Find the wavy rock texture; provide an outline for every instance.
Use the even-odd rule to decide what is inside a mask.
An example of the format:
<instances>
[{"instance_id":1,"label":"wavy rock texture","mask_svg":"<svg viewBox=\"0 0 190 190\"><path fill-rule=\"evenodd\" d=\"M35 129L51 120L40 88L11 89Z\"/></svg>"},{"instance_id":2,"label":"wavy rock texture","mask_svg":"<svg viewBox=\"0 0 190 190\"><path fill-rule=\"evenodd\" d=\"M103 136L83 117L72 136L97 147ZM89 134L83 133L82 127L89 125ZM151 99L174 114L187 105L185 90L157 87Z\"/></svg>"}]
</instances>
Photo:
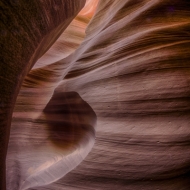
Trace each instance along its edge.
<instances>
[{"instance_id":1,"label":"wavy rock texture","mask_svg":"<svg viewBox=\"0 0 190 190\"><path fill-rule=\"evenodd\" d=\"M98 0L88 0L85 5L85 6L73 20L69 25L67 28L56 41L51 47L46 54L41 57L36 63L33 68L34 69L42 67L49 65L66 57L72 53L76 50L83 40L85 36L85 30L89 22L92 17L98 2Z\"/></svg>"},{"instance_id":2,"label":"wavy rock texture","mask_svg":"<svg viewBox=\"0 0 190 190\"><path fill-rule=\"evenodd\" d=\"M56 51L56 44L60 43L59 39L48 53L41 58L26 77L19 94L14 112L7 161L7 186L11 189L18 189L43 190L47 189L74 190L84 189L93 190L113 190L117 189L136 190L190 190L190 184L190 69L189 65L190 55L190 1L184 0L100 0L97 10L86 30L86 37L82 43L71 55L67 56L71 51L66 52L58 51L58 57L54 56ZM92 150L89 154L94 142L94 128L96 124L96 141ZM67 44L63 41L64 47L68 48ZM80 166L76 166L83 160Z\"/></svg>"},{"instance_id":3,"label":"wavy rock texture","mask_svg":"<svg viewBox=\"0 0 190 190\"><path fill-rule=\"evenodd\" d=\"M1 55L0 74L0 146L0 189L5 189L5 162L9 136L12 113L18 92L25 76L34 64L50 47L69 24L85 4L84 0L74 2L69 0L60 0L56 1L52 0L26 1L22 0L0 0L0 12L1 16L0 27L0 36L1 34L0 43L1 50L0 57Z\"/></svg>"},{"instance_id":4,"label":"wavy rock texture","mask_svg":"<svg viewBox=\"0 0 190 190\"><path fill-rule=\"evenodd\" d=\"M59 67L49 64L56 60L60 60L72 52L82 41L85 35L85 29L92 16L88 9L89 1L84 8L61 36L42 58L38 60L34 67L26 77L18 96L16 105L14 110L13 119L7 158L7 189L27 189L33 187L45 185L50 183L59 179L79 164L86 156L91 149L94 143L94 128L96 124L96 116L94 112L86 102L82 100L79 94L75 92L63 93L53 93L59 81L61 81L65 69L68 65L60 64ZM62 45L65 49L59 49ZM81 28L77 32L76 28Z\"/></svg>"}]
</instances>

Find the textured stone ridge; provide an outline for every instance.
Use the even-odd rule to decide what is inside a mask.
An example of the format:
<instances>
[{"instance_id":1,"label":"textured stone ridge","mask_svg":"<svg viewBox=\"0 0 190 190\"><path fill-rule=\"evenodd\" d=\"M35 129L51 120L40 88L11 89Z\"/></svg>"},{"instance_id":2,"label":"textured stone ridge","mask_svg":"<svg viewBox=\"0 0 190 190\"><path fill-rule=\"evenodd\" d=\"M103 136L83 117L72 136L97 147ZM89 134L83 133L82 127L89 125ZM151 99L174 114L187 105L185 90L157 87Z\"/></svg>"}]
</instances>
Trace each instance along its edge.
<instances>
[{"instance_id":1,"label":"textured stone ridge","mask_svg":"<svg viewBox=\"0 0 190 190\"><path fill-rule=\"evenodd\" d=\"M64 0L60 0L56 1L52 0L27 1L23 0L2 0L0 3L1 10L0 33L1 36L0 41L1 46L0 83L0 134L0 145L1 143L0 152L0 189L6 189L4 184L5 180L5 160L7 145L9 137L9 132L12 113L16 98L25 75L26 75L38 58L42 56L68 25L84 5L85 1L83 0L78 1Z\"/></svg>"}]
</instances>

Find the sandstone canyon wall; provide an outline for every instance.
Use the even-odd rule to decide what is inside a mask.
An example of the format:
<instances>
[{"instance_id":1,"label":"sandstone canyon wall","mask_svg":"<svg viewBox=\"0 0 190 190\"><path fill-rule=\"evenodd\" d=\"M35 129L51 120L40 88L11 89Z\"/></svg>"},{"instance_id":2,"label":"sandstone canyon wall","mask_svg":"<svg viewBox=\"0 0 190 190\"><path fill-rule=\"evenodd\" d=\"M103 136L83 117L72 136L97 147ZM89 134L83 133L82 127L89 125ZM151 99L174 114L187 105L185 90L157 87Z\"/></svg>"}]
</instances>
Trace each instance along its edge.
<instances>
[{"instance_id":1,"label":"sandstone canyon wall","mask_svg":"<svg viewBox=\"0 0 190 190\"><path fill-rule=\"evenodd\" d=\"M74 18L84 5L85 1L82 0L74 2L69 0L61 0L57 1L51 0L34 1L14 0L0 0L1 14L0 31L1 37L0 42L1 46L0 83L0 134L0 142L1 146L0 151L0 180L1 182L0 189L5 189L5 160L9 136L12 113L18 92L25 76L34 64L47 50Z\"/></svg>"},{"instance_id":2,"label":"sandstone canyon wall","mask_svg":"<svg viewBox=\"0 0 190 190\"><path fill-rule=\"evenodd\" d=\"M94 190L113 190L117 189L126 190L190 190L190 184L190 53L190 1L184 0L100 0L95 13L92 17L97 1L88 1L88 6L73 21L64 33L55 32L40 49L38 55L42 55L49 46L49 40L52 36L62 34L55 43L35 64L23 81L14 109L7 158L7 189L54 190L77 190L81 189ZM7 97L12 94L7 92ZM82 4L77 6L82 8Z\"/></svg>"}]
</instances>

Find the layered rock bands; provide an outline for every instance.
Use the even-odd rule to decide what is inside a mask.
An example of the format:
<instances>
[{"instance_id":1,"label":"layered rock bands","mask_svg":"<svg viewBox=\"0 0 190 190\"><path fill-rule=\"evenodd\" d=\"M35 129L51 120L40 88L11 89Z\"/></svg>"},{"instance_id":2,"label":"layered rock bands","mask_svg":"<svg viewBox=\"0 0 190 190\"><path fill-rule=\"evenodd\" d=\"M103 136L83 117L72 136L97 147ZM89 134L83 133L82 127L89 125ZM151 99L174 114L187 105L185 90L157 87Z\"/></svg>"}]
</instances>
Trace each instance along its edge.
<instances>
[{"instance_id":1,"label":"layered rock bands","mask_svg":"<svg viewBox=\"0 0 190 190\"><path fill-rule=\"evenodd\" d=\"M6 161L6 182L8 190L113 190L117 189L126 190L190 190L190 184L190 53L190 2L186 0L118 0L88 0L84 8L85 1L54 0L24 1L0 1L2 17L1 28L2 61L0 68L1 79L0 84L1 90L0 94L1 152L1 181L5 181L3 171L9 134L10 124L11 128Z\"/></svg>"}]
</instances>

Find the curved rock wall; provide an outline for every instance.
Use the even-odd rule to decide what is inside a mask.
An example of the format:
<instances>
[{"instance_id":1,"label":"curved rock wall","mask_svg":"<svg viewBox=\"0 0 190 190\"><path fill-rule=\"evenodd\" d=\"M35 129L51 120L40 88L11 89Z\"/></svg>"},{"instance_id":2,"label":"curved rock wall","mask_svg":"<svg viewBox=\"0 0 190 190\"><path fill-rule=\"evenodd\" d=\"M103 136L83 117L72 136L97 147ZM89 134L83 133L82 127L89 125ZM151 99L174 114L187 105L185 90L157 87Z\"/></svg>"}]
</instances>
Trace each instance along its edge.
<instances>
[{"instance_id":1,"label":"curved rock wall","mask_svg":"<svg viewBox=\"0 0 190 190\"><path fill-rule=\"evenodd\" d=\"M84 42L74 54L64 61L70 61L70 69L56 91L61 92L77 91L91 106L97 115L96 143L89 155L78 168L56 183L52 184L50 189L56 188L66 185L61 189L116 189L116 188L129 190L140 189L168 189L175 190L182 189L186 190L190 188L189 178L190 160L190 148L189 144L190 138L190 69L189 65L190 55L190 8L189 1L105 1L101 0L95 15L87 29L87 36ZM75 181L73 187L71 181Z\"/></svg>"},{"instance_id":2,"label":"curved rock wall","mask_svg":"<svg viewBox=\"0 0 190 190\"><path fill-rule=\"evenodd\" d=\"M75 92L53 94L54 90L64 74L67 65L58 62L77 48L82 41L85 35L85 29L92 16L93 9L91 12L86 11L86 6L77 16L49 50L39 59L25 78L18 96L16 105L14 110L7 159L7 189L27 189L33 187L45 185L57 180L63 176L75 167L81 162L91 149L94 143L94 127L96 124L96 115L89 105ZM57 64L62 67L56 67ZM76 28L81 30L77 31Z\"/></svg>"},{"instance_id":3,"label":"curved rock wall","mask_svg":"<svg viewBox=\"0 0 190 190\"><path fill-rule=\"evenodd\" d=\"M190 129L190 69L189 65L190 39L190 3L186 0L125 0L100 0L97 10L86 30L86 37L82 43L71 55L67 56L71 51L64 53L58 51L59 57L54 56L56 51L56 43L49 52L40 59L25 79L18 97L13 119L7 161L8 168L7 183L11 187L23 189L42 190L48 189L73 190L85 189L94 190L119 189L134 190L138 189L190 190ZM94 127L96 131L95 145L89 154L94 142ZM74 169L82 160L84 161ZM68 171L72 172L64 176Z\"/></svg>"},{"instance_id":4,"label":"curved rock wall","mask_svg":"<svg viewBox=\"0 0 190 190\"><path fill-rule=\"evenodd\" d=\"M1 37L0 42L1 46L0 83L0 145L0 189L5 189L5 161L9 136L12 113L18 92L25 76L37 60L38 58L42 56L74 18L84 5L85 1L82 0L74 2L69 0L61 0L57 1L51 0L29 1L17 0L3 0L0 2L1 12L0 31Z\"/></svg>"}]
</instances>

